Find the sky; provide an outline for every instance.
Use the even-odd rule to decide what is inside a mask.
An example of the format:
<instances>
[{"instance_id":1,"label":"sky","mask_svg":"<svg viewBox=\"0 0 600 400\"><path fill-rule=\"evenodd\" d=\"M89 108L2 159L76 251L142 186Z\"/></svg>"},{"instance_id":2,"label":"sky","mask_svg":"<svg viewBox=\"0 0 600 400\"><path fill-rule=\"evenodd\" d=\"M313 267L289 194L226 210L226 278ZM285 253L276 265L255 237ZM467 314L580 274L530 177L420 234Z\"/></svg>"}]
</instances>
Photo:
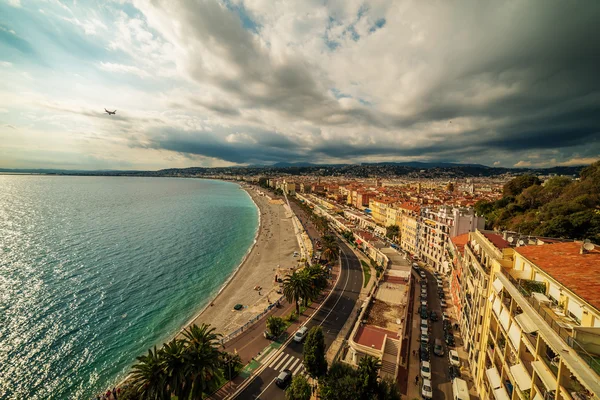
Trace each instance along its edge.
<instances>
[{"instance_id":1,"label":"sky","mask_svg":"<svg viewBox=\"0 0 600 400\"><path fill-rule=\"evenodd\" d=\"M0 168L129 169L152 169L199 166L265 165L283 162L341 163L423 161L443 161L507 167L539 167L590 164L600 157L600 1L517 0L486 1L224 0L36 0L0 0ZM104 109L117 110L116 115L105 114Z\"/></svg>"}]
</instances>

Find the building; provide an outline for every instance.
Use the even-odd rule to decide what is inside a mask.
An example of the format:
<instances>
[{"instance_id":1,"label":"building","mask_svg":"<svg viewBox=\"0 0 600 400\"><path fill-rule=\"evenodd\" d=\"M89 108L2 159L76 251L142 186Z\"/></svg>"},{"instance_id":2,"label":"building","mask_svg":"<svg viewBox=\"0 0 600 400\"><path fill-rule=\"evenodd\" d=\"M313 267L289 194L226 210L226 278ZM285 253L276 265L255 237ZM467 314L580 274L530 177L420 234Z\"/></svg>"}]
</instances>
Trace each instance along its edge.
<instances>
[{"instance_id":1,"label":"building","mask_svg":"<svg viewBox=\"0 0 600 400\"><path fill-rule=\"evenodd\" d=\"M537 240L535 245L519 245L525 241L507 241L499 234L477 231L469 234L469 239L464 247L461 282L463 294L460 324L474 383L482 399L504 400L508 399L559 400L600 399L600 251L591 244L545 240Z\"/></svg>"}]
</instances>

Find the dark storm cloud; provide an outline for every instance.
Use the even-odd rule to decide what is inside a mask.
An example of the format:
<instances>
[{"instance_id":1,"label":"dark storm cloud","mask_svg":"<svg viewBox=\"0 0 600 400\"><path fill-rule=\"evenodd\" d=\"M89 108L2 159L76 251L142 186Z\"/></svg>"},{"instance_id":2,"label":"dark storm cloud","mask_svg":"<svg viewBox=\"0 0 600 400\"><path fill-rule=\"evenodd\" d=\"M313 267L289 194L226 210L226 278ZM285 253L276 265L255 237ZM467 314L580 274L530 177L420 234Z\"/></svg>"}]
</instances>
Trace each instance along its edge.
<instances>
[{"instance_id":1,"label":"dark storm cloud","mask_svg":"<svg viewBox=\"0 0 600 400\"><path fill-rule=\"evenodd\" d=\"M226 129L215 135L163 132L163 137L150 139L153 147L204 155L238 163L305 160L309 158L358 160L375 156L464 158L502 151L516 156L535 150L559 149L559 160L585 148L587 154L600 154L600 32L600 2L518 1L507 3L462 2L437 8L446 11L432 14L429 47L407 46L406 55L424 66L426 72L413 84L419 88L407 111L399 105L397 112L379 109L377 100L362 105L342 107L340 100L330 95L329 81L320 78L329 65L313 65L301 57L288 54L275 60L268 47L259 43L260 28L245 30L237 14L213 1L181 1L177 7L167 7L172 17L181 21L181 40L188 50L187 70L191 78L201 84L214 85L235 101L229 103L220 99L195 103L224 117L234 117L240 125L240 109L269 110L290 121L303 121L312 126L342 130L347 127L360 130L371 139L352 145L335 135L329 137L307 133L307 140L300 143L284 132L270 136L264 132L250 134L256 142L228 142L224 137L237 131ZM432 130L432 123L442 123L457 119L480 121L474 128L469 125L461 132ZM220 59L227 68L211 70L211 58ZM377 34L381 35L394 27L381 22ZM382 80L395 77L380 76ZM375 61L372 68L380 68Z\"/></svg>"}]
</instances>

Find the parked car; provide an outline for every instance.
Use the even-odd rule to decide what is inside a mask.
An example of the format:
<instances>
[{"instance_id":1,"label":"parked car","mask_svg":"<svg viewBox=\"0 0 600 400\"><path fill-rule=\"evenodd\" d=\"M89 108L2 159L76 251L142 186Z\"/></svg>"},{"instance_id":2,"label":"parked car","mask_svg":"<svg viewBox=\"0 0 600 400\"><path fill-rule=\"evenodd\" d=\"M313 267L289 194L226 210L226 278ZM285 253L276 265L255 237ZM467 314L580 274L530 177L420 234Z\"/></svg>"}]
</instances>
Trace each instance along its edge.
<instances>
[{"instance_id":1,"label":"parked car","mask_svg":"<svg viewBox=\"0 0 600 400\"><path fill-rule=\"evenodd\" d=\"M460 370L459 368L453 365L452 364L449 368L449 372L451 379L451 380L455 378L459 378L461 377Z\"/></svg>"},{"instance_id":2,"label":"parked car","mask_svg":"<svg viewBox=\"0 0 600 400\"><path fill-rule=\"evenodd\" d=\"M440 300L445 300L445 296L444 292L438 292L438 297L439 295Z\"/></svg>"},{"instance_id":3,"label":"parked car","mask_svg":"<svg viewBox=\"0 0 600 400\"><path fill-rule=\"evenodd\" d=\"M442 312L442 320L445 320L443 321L448 320L449 322L450 318L449 316L446 312Z\"/></svg>"},{"instance_id":4,"label":"parked car","mask_svg":"<svg viewBox=\"0 0 600 400\"><path fill-rule=\"evenodd\" d=\"M420 326L423 331L423 329L427 330L429 325L427 319L425 318L426 319L421 319L421 323Z\"/></svg>"},{"instance_id":5,"label":"parked car","mask_svg":"<svg viewBox=\"0 0 600 400\"><path fill-rule=\"evenodd\" d=\"M457 351L455 350L450 350L449 352L449 356L450 364L455 366L460 367L460 359Z\"/></svg>"},{"instance_id":6,"label":"parked car","mask_svg":"<svg viewBox=\"0 0 600 400\"><path fill-rule=\"evenodd\" d=\"M430 359L429 348L427 344L421 343L420 348L419 355L420 353L420 359L423 361L429 361Z\"/></svg>"},{"instance_id":7,"label":"parked car","mask_svg":"<svg viewBox=\"0 0 600 400\"><path fill-rule=\"evenodd\" d=\"M292 372L288 369L284 369L277 377L275 381L276 385L281 388L284 389L291 383L292 379Z\"/></svg>"},{"instance_id":8,"label":"parked car","mask_svg":"<svg viewBox=\"0 0 600 400\"><path fill-rule=\"evenodd\" d=\"M419 273L420 277L424 279L426 278L426 275L424 271L422 270L420 270Z\"/></svg>"},{"instance_id":9,"label":"parked car","mask_svg":"<svg viewBox=\"0 0 600 400\"><path fill-rule=\"evenodd\" d=\"M447 346L451 347L455 347L455 340L453 335L445 335L445 341Z\"/></svg>"},{"instance_id":10,"label":"parked car","mask_svg":"<svg viewBox=\"0 0 600 400\"><path fill-rule=\"evenodd\" d=\"M277 338L274 335L273 336L269 330L265 330L263 335L265 335L263 336L269 340L274 340Z\"/></svg>"},{"instance_id":11,"label":"parked car","mask_svg":"<svg viewBox=\"0 0 600 400\"><path fill-rule=\"evenodd\" d=\"M422 307L427 307L428 304L427 303L426 299L422 299L420 304L421 304Z\"/></svg>"},{"instance_id":12,"label":"parked car","mask_svg":"<svg viewBox=\"0 0 600 400\"><path fill-rule=\"evenodd\" d=\"M421 364L421 370L420 370L422 378L425 379L431 379L431 367L430 362L426 361L422 361Z\"/></svg>"},{"instance_id":13,"label":"parked car","mask_svg":"<svg viewBox=\"0 0 600 400\"><path fill-rule=\"evenodd\" d=\"M424 379L421 391L422 397L426 399L432 399L433 397L431 381L430 379Z\"/></svg>"},{"instance_id":14,"label":"parked car","mask_svg":"<svg viewBox=\"0 0 600 400\"><path fill-rule=\"evenodd\" d=\"M441 357L442 356L444 355L444 350L442 341L440 339L436 339L434 343L434 354Z\"/></svg>"},{"instance_id":15,"label":"parked car","mask_svg":"<svg viewBox=\"0 0 600 400\"><path fill-rule=\"evenodd\" d=\"M441 299L440 304L440 305L442 308L446 308L447 307L447 303L446 303L445 299Z\"/></svg>"},{"instance_id":16,"label":"parked car","mask_svg":"<svg viewBox=\"0 0 600 400\"><path fill-rule=\"evenodd\" d=\"M427 334L422 333L420 337L420 342L423 343L427 343L425 344L429 343L429 335Z\"/></svg>"},{"instance_id":17,"label":"parked car","mask_svg":"<svg viewBox=\"0 0 600 400\"><path fill-rule=\"evenodd\" d=\"M427 318L427 308L423 306L421 306L420 313L421 318Z\"/></svg>"},{"instance_id":18,"label":"parked car","mask_svg":"<svg viewBox=\"0 0 600 400\"><path fill-rule=\"evenodd\" d=\"M299 343L303 341L307 334L308 330L309 329L305 326L304 326L300 328L299 328L297 332L295 334L293 340Z\"/></svg>"},{"instance_id":19,"label":"parked car","mask_svg":"<svg viewBox=\"0 0 600 400\"><path fill-rule=\"evenodd\" d=\"M430 316L430 320L433 321L437 321L438 319L437 315L435 311L431 311Z\"/></svg>"}]
</instances>

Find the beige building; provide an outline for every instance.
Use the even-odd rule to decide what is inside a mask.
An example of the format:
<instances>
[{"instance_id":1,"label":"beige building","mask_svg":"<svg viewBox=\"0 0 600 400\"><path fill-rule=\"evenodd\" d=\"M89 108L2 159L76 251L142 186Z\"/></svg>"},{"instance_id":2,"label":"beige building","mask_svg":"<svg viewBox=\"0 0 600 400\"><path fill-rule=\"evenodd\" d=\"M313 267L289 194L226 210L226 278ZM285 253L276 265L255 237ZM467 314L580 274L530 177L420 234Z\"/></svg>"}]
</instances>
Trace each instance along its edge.
<instances>
[{"instance_id":1,"label":"beige building","mask_svg":"<svg viewBox=\"0 0 600 400\"><path fill-rule=\"evenodd\" d=\"M600 398L600 251L592 245L579 242L554 242L546 240L536 243L551 243L519 246L523 241L506 241L499 234L477 231L469 234L469 239L464 247L461 278L462 290L460 324L471 371L477 389L482 399L584 400Z\"/></svg>"}]
</instances>

